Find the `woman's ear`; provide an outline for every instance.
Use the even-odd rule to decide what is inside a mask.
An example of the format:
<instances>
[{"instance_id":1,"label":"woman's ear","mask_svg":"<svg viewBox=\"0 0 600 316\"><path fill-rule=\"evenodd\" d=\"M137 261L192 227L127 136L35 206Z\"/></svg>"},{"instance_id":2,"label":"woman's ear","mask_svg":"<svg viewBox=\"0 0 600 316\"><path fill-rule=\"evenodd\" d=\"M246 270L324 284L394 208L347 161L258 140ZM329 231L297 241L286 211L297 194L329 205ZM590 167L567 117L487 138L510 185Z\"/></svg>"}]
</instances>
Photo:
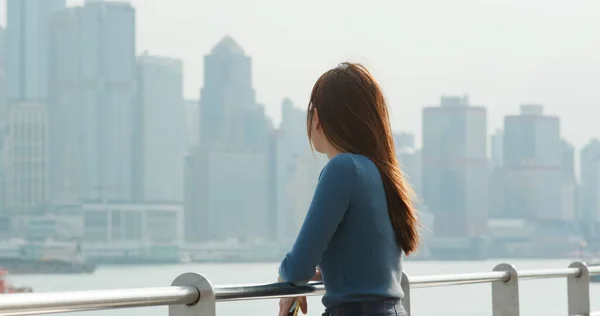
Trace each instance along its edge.
<instances>
[{"instance_id":1,"label":"woman's ear","mask_svg":"<svg viewBox=\"0 0 600 316\"><path fill-rule=\"evenodd\" d=\"M316 108L314 108L313 111L314 111L313 118L313 122L315 129L320 129L320 122L318 112Z\"/></svg>"}]
</instances>

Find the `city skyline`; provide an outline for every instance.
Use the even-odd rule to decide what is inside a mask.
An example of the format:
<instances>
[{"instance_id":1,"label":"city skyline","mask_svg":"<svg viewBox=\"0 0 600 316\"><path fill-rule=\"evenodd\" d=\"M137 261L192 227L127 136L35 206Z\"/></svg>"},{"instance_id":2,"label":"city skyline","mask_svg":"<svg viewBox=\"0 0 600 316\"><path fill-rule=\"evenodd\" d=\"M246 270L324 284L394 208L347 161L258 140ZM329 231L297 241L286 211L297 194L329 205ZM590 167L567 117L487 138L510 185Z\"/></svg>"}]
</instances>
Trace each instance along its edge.
<instances>
[{"instance_id":1,"label":"city skyline","mask_svg":"<svg viewBox=\"0 0 600 316\"><path fill-rule=\"evenodd\" d=\"M473 103L489 107L489 133L502 126L504 115L517 114L521 103L543 103L547 112L561 117L564 136L578 148L582 148L596 131L594 122L587 117L598 107L599 93L592 83L600 81L600 65L596 56L600 55L600 43L596 36L600 31L593 14L599 11L600 2L592 0L579 1L576 6L568 3L541 1L504 1L502 5L471 0L406 3L382 0L376 9L365 11L354 5L345 5L345 10L338 10L340 2L332 1L327 4L292 6L257 0L252 5L237 1L208 1L204 2L132 0L138 12L137 53L148 50L151 54L177 57L183 59L185 70L185 98L197 99L202 85L203 62L201 56L225 35L232 35L253 57L254 79L258 102L265 105L267 114L278 124L280 117L279 102L287 96L304 108L312 85L320 73L347 59L364 62L375 71L383 86L392 107L391 116L394 129L413 131L419 144L421 140L419 115L422 107L437 102L440 94L469 94ZM344 28L313 25L309 21L320 21L325 16L335 17ZM351 23L356 16L364 16L366 23ZM430 11L430 7L438 7L444 14ZM84 1L69 1L69 6Z\"/></svg>"},{"instance_id":2,"label":"city skyline","mask_svg":"<svg viewBox=\"0 0 600 316\"><path fill-rule=\"evenodd\" d=\"M184 98L186 68L181 58L137 52L137 9L129 3L96 0L66 9L50 9L45 0L11 1L8 34L9 70L8 130L4 134L2 176L4 218L17 236L56 236L93 242L145 241L174 243L237 240L243 242L292 242L302 223L325 160L311 152L306 138L305 111L291 96L280 99L281 122L273 123L258 95L254 74L263 71L254 67L254 56L231 35L224 35L203 53L203 84L199 89L199 98L191 100ZM577 238L600 241L600 205L596 200L600 176L587 177L578 184L575 180L575 149L563 132L561 118L541 103L519 102L518 112L508 111L503 117L502 132L489 133L489 108L485 102L471 100L469 93L438 94L437 101L422 105L420 112L421 130L405 128L393 135L402 169L419 195L418 207L431 229L426 248L437 256L480 258L490 252L509 254L522 242L504 236L507 221L528 231L528 245L546 253L570 251ZM600 174L600 164L593 148L584 153L582 173ZM48 23L48 33L27 32L38 16ZM547 231L568 237L548 249ZM80 225L76 231L58 230L59 225ZM500 243L501 247L488 247L491 241ZM165 232L154 231L161 222ZM578 188L587 193L578 198Z\"/></svg>"}]
</instances>

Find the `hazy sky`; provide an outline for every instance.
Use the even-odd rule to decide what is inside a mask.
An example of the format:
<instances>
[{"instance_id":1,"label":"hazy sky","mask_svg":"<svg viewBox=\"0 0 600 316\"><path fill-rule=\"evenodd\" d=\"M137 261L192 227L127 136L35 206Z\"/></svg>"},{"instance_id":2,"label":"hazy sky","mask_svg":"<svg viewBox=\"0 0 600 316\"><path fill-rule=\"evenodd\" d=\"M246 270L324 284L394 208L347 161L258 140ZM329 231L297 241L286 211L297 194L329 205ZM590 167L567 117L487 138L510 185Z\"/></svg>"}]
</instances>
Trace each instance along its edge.
<instances>
[{"instance_id":1,"label":"hazy sky","mask_svg":"<svg viewBox=\"0 0 600 316\"><path fill-rule=\"evenodd\" d=\"M546 112L561 116L563 135L578 146L585 144L590 137L600 136L600 0L421 0L417 1L387 0L360 1L354 0L309 0L299 1L261 0L131 0L137 11L137 51L183 58L185 65L185 96L197 99L202 82L203 56L226 34L233 36L253 59L254 81L258 101L266 106L268 114L278 121L280 101L288 95L298 105L305 107L313 83L322 72L345 60L362 62L370 67L382 84L391 105L394 129L410 131L420 135L422 106L437 103L441 94L469 94L473 104L487 105L489 131L501 127L504 114L517 113L520 103L544 103ZM6 0L0 0L3 12Z\"/></svg>"}]
</instances>

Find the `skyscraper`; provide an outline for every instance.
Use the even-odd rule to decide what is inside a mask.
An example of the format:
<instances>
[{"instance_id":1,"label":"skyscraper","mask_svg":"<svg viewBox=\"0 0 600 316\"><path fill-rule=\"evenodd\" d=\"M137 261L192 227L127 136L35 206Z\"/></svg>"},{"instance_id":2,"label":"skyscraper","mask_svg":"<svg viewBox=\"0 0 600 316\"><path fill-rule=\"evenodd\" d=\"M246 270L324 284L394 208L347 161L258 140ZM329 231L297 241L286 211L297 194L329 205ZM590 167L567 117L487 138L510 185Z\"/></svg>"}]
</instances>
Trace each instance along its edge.
<instances>
[{"instance_id":1,"label":"skyscraper","mask_svg":"<svg viewBox=\"0 0 600 316\"><path fill-rule=\"evenodd\" d=\"M7 27L6 31L7 49L6 57L8 85L7 94L9 102L18 101L31 101L40 102L46 99L48 90L49 42L49 26L53 15L66 8L66 0L7 0Z\"/></svg>"},{"instance_id":2,"label":"skyscraper","mask_svg":"<svg viewBox=\"0 0 600 316\"><path fill-rule=\"evenodd\" d=\"M286 182L281 185L281 189L285 195L285 202L283 210L285 216L281 216L282 222L281 224L284 230L280 236L292 241L296 238L306 216L315 191L320 173L327 162L326 155L317 156L307 151L295 153L287 163Z\"/></svg>"},{"instance_id":3,"label":"skyscraper","mask_svg":"<svg viewBox=\"0 0 600 316\"><path fill-rule=\"evenodd\" d=\"M186 238L192 241L212 239L237 239L242 240L265 239L270 236L267 217L269 206L275 197L271 197L269 191L270 179L277 178L269 174L269 135L270 127L263 108L256 103L251 78L251 60L231 37L224 37L205 58L204 85L200 99L200 142L186 161L186 187L185 192Z\"/></svg>"},{"instance_id":4,"label":"skyscraper","mask_svg":"<svg viewBox=\"0 0 600 316\"><path fill-rule=\"evenodd\" d=\"M561 185L562 183L561 192L562 202L561 219L570 223L576 219L577 215L576 207L577 191L577 182L575 172L575 151L574 146L565 140L561 138L561 152L562 156L561 163Z\"/></svg>"},{"instance_id":5,"label":"skyscraper","mask_svg":"<svg viewBox=\"0 0 600 316\"><path fill-rule=\"evenodd\" d=\"M19 102L10 107L9 114L9 143L5 189L5 211L22 214L26 212L37 211L46 202L47 196L47 128L46 107L38 102Z\"/></svg>"},{"instance_id":6,"label":"skyscraper","mask_svg":"<svg viewBox=\"0 0 600 316\"><path fill-rule=\"evenodd\" d=\"M194 99L184 101L186 114L186 123L188 134L186 137L187 141L187 150L189 151L190 148L198 144L200 136L199 122L200 120L199 101Z\"/></svg>"},{"instance_id":7,"label":"skyscraper","mask_svg":"<svg viewBox=\"0 0 600 316\"><path fill-rule=\"evenodd\" d=\"M49 34L48 29L53 15L64 9L66 0L7 0L7 25L5 38L2 38L2 65L0 72L0 133L8 132L8 147L5 148L4 195L6 210L19 213L33 211L47 201L47 112L46 105L48 88L49 46Z\"/></svg>"},{"instance_id":8,"label":"skyscraper","mask_svg":"<svg viewBox=\"0 0 600 316\"><path fill-rule=\"evenodd\" d=\"M4 28L0 27L0 134L2 134L7 123L7 118L8 114L7 109L7 95L6 66L6 44L5 46L6 33Z\"/></svg>"},{"instance_id":9,"label":"skyscraper","mask_svg":"<svg viewBox=\"0 0 600 316\"><path fill-rule=\"evenodd\" d=\"M491 165L492 169L501 168L503 164L503 130L497 130L491 137L491 151L490 149L491 157Z\"/></svg>"},{"instance_id":10,"label":"skyscraper","mask_svg":"<svg viewBox=\"0 0 600 316\"><path fill-rule=\"evenodd\" d=\"M408 147L402 147L396 149L396 153L401 170L403 172L405 180L409 183L419 199L422 193L421 186L422 175L421 177L422 170L421 163L421 151L414 148Z\"/></svg>"},{"instance_id":11,"label":"skyscraper","mask_svg":"<svg viewBox=\"0 0 600 316\"><path fill-rule=\"evenodd\" d=\"M504 169L502 169L503 165L503 131L499 129L490 137L490 153L491 159L490 163L489 186L489 218L501 218L505 217L504 210Z\"/></svg>"},{"instance_id":12,"label":"skyscraper","mask_svg":"<svg viewBox=\"0 0 600 316\"><path fill-rule=\"evenodd\" d=\"M284 133L284 140L282 141L282 145L289 154L294 153L303 152L310 149L310 145L307 136L306 114L306 110L296 107L289 98L285 98L281 104L281 114L282 112L281 128Z\"/></svg>"},{"instance_id":13,"label":"skyscraper","mask_svg":"<svg viewBox=\"0 0 600 316\"><path fill-rule=\"evenodd\" d=\"M326 156L311 151L309 141L307 137L306 110L295 106L290 98L285 98L281 104L282 118L280 128L283 135L279 138L278 151L277 182L279 201L278 223L277 227L280 240L293 241L299 230L307 211L317 184L318 177L323 167L327 161Z\"/></svg>"},{"instance_id":14,"label":"skyscraper","mask_svg":"<svg viewBox=\"0 0 600 316\"><path fill-rule=\"evenodd\" d=\"M263 109L256 103L255 92L252 86L252 77L251 58L245 55L244 50L231 37L226 36L213 48L210 54L205 56L204 86L201 93L200 102L200 143L204 146L237 145L247 147L266 147L268 131L266 127L266 120Z\"/></svg>"},{"instance_id":15,"label":"skyscraper","mask_svg":"<svg viewBox=\"0 0 600 316\"><path fill-rule=\"evenodd\" d=\"M521 105L521 114L506 116L504 122L504 168L505 184L504 193L505 207L504 211L507 217L544 221L562 221L561 175L562 153L559 118L555 116L544 115L542 105Z\"/></svg>"},{"instance_id":16,"label":"skyscraper","mask_svg":"<svg viewBox=\"0 0 600 316\"><path fill-rule=\"evenodd\" d=\"M477 237L487 235L488 203L487 137L486 109L482 107L469 105L468 97L442 97L440 106L426 107L423 111L422 185L423 199L435 217L434 224L434 233L436 237Z\"/></svg>"},{"instance_id":17,"label":"skyscraper","mask_svg":"<svg viewBox=\"0 0 600 316\"><path fill-rule=\"evenodd\" d=\"M422 170L421 163L421 151L415 148L414 139L414 134L406 132L398 132L393 134L394 144L395 142L396 155L400 164L401 170L404 174L405 178L411 185L417 196L421 196L421 174Z\"/></svg>"},{"instance_id":18,"label":"skyscraper","mask_svg":"<svg viewBox=\"0 0 600 316\"><path fill-rule=\"evenodd\" d=\"M7 146L5 141L8 127L7 128L8 118L8 111L6 99L6 71L5 64L6 66L5 57L5 29L0 26L0 215L3 211L5 202L5 185L4 187L5 179L6 163L5 150Z\"/></svg>"},{"instance_id":19,"label":"skyscraper","mask_svg":"<svg viewBox=\"0 0 600 316\"><path fill-rule=\"evenodd\" d=\"M88 2L84 6L67 9L54 17L50 31L51 37L50 62L51 90L49 114L50 140L51 197L56 200L75 198L84 200L125 201L132 199L132 163L133 117L136 92L135 13L131 4L115 2Z\"/></svg>"},{"instance_id":20,"label":"skyscraper","mask_svg":"<svg viewBox=\"0 0 600 316\"><path fill-rule=\"evenodd\" d=\"M144 54L138 58L138 100L134 117L136 122L134 145L134 164L135 171L134 191L138 193L136 198L143 201L175 202L183 203L184 169L184 154L187 150L186 137L186 125L183 95L183 68L181 60Z\"/></svg>"},{"instance_id":21,"label":"skyscraper","mask_svg":"<svg viewBox=\"0 0 600 316\"><path fill-rule=\"evenodd\" d=\"M579 209L578 220L582 223L582 227L587 236L596 238L600 238L600 140L592 138L580 152L580 182Z\"/></svg>"},{"instance_id":22,"label":"skyscraper","mask_svg":"<svg viewBox=\"0 0 600 316\"><path fill-rule=\"evenodd\" d=\"M6 209L5 207L6 205L6 175L8 168L7 169L8 159L8 154L7 147L8 149L7 139L8 141L7 133L3 132L0 132L0 214L5 213ZM1 214L0 217L0 224L1 222Z\"/></svg>"},{"instance_id":23,"label":"skyscraper","mask_svg":"<svg viewBox=\"0 0 600 316\"><path fill-rule=\"evenodd\" d=\"M266 216L269 233L268 237L273 240L277 240L280 235L279 226L279 220L282 203L280 190L283 190L279 177L279 160L281 157L279 147L284 134L281 129L273 129L269 136L269 144L267 152L267 207L268 205Z\"/></svg>"},{"instance_id":24,"label":"skyscraper","mask_svg":"<svg viewBox=\"0 0 600 316\"><path fill-rule=\"evenodd\" d=\"M567 141L561 138L561 152L562 156L561 161L561 171L563 182L575 182L575 149L573 145Z\"/></svg>"}]
</instances>

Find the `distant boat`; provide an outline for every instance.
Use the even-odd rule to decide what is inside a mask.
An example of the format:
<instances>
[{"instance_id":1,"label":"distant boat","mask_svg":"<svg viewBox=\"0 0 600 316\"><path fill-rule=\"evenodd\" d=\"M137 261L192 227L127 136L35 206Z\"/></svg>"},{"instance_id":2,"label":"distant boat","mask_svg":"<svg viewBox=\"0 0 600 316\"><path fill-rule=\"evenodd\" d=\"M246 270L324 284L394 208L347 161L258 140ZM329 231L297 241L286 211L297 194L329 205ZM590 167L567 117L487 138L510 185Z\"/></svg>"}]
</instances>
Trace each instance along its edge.
<instances>
[{"instance_id":1,"label":"distant boat","mask_svg":"<svg viewBox=\"0 0 600 316\"><path fill-rule=\"evenodd\" d=\"M0 252L0 266L7 270L12 274L65 274L92 273L96 270L96 265L91 263L82 256L80 244L35 243L26 242L12 242L4 243Z\"/></svg>"},{"instance_id":2,"label":"distant boat","mask_svg":"<svg viewBox=\"0 0 600 316\"><path fill-rule=\"evenodd\" d=\"M8 271L4 269L0 268L0 294L22 293L28 293L33 292L31 288L29 287L15 287L13 286L5 280L5 277L8 273Z\"/></svg>"},{"instance_id":3,"label":"distant boat","mask_svg":"<svg viewBox=\"0 0 600 316\"><path fill-rule=\"evenodd\" d=\"M0 266L1 266L11 272L11 274L71 274L92 273L96 270L96 265L92 263L73 261L61 259L40 259L11 257L0 257Z\"/></svg>"}]
</instances>

